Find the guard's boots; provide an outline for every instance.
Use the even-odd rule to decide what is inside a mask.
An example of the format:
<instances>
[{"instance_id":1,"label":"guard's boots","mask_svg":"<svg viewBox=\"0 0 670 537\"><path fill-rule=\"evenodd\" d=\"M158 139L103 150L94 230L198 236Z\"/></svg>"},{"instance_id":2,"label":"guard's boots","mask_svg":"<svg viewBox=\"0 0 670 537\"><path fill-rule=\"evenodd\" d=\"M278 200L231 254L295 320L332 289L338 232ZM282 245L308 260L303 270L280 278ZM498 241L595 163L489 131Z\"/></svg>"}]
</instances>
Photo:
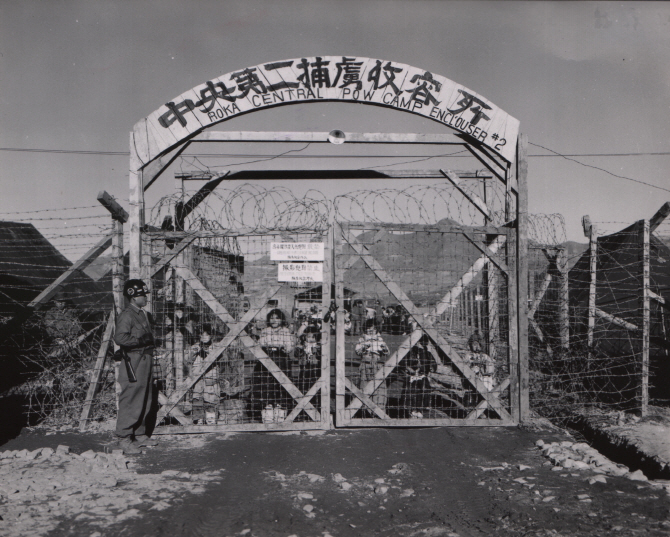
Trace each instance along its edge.
<instances>
[{"instance_id":1,"label":"guard's boots","mask_svg":"<svg viewBox=\"0 0 670 537\"><path fill-rule=\"evenodd\" d=\"M136 444L140 447L154 447L159 445L158 441L149 437L146 435L136 435L135 440Z\"/></svg>"},{"instance_id":2,"label":"guard's boots","mask_svg":"<svg viewBox=\"0 0 670 537\"><path fill-rule=\"evenodd\" d=\"M136 441L130 437L126 437L119 440L119 447L123 448L124 454L128 455L133 454L141 454L142 452L140 444Z\"/></svg>"}]
</instances>

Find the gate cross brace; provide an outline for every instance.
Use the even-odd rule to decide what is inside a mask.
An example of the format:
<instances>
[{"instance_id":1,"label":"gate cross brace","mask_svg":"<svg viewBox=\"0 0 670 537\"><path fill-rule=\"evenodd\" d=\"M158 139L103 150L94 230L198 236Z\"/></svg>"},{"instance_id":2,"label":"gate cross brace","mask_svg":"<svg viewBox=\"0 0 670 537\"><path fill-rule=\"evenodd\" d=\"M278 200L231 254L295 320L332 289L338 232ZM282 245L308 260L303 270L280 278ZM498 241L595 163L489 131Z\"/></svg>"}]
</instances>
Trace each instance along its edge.
<instances>
[{"instance_id":1,"label":"gate cross brace","mask_svg":"<svg viewBox=\"0 0 670 537\"><path fill-rule=\"evenodd\" d=\"M180 390L175 391L170 397L167 404L159 411L159 420L183 398L187 391L193 387L215 361L229 346L237 337L267 369L290 395L296 400L300 399L304 396L292 383L282 370L275 364L252 338L241 334L243 330L268 300L278 292L281 286L273 286L259 299L258 303L245 314L241 321L237 322L191 271L184 267L178 267L174 269L180 277L184 279L212 310L231 330L226 336L205 358L201 367L191 373ZM315 421L320 421L320 414L308 400L304 406L305 412Z\"/></svg>"},{"instance_id":2,"label":"gate cross brace","mask_svg":"<svg viewBox=\"0 0 670 537\"><path fill-rule=\"evenodd\" d=\"M484 398L503 420L512 419L508 412L502 407L495 394L488 392L485 385L478 378L466 362L433 327L431 321L423 318L401 288L396 284L367 250L365 246L357 242L356 237L349 231L345 239L381 281L385 282L388 289L403 305L413 317L417 323L442 349L456 367L475 388L480 396ZM375 379L369 382L363 390L366 394L370 384L377 385L368 393L372 393L385 377L384 372L388 368L384 367L375 375Z\"/></svg>"}]
</instances>

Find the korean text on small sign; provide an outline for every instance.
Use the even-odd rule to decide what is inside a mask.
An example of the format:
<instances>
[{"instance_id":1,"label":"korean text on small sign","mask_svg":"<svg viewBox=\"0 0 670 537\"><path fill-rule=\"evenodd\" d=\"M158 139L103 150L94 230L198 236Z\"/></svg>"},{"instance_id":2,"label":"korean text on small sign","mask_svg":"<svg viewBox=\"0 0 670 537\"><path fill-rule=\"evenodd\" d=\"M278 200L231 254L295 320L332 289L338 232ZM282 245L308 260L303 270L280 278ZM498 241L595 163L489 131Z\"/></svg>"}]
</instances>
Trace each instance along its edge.
<instances>
[{"instance_id":1,"label":"korean text on small sign","mask_svg":"<svg viewBox=\"0 0 670 537\"><path fill-rule=\"evenodd\" d=\"M323 282L323 263L279 263L278 268L278 282Z\"/></svg>"},{"instance_id":2,"label":"korean text on small sign","mask_svg":"<svg viewBox=\"0 0 670 537\"><path fill-rule=\"evenodd\" d=\"M271 245L271 261L324 261L324 243L295 243L285 242L279 243L273 242Z\"/></svg>"}]
</instances>

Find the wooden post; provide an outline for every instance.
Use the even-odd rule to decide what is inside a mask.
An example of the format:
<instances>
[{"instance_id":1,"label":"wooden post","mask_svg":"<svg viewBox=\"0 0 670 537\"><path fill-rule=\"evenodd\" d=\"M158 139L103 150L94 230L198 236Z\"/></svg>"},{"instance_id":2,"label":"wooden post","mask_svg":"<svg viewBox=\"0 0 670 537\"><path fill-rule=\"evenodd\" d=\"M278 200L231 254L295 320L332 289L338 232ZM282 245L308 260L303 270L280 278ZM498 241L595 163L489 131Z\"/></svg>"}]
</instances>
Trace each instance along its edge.
<instances>
[{"instance_id":1,"label":"wooden post","mask_svg":"<svg viewBox=\"0 0 670 537\"><path fill-rule=\"evenodd\" d=\"M331 350L330 343L330 321L322 323L322 343L321 347L322 351L321 376L321 403L320 407L321 411L321 421L324 426L329 425L330 409ZM331 300L332 268L332 225L328 230L324 252L324 265L322 287L322 305L323 311L329 311Z\"/></svg>"},{"instance_id":2,"label":"wooden post","mask_svg":"<svg viewBox=\"0 0 670 537\"><path fill-rule=\"evenodd\" d=\"M344 299L344 271L342 265L343 253L342 251L343 247L342 242L343 230L339 223L333 222L335 265L335 288L337 311L336 336L336 425L343 425L345 420L345 380L346 372L345 341L344 322L345 318Z\"/></svg>"},{"instance_id":3,"label":"wooden post","mask_svg":"<svg viewBox=\"0 0 670 537\"><path fill-rule=\"evenodd\" d=\"M114 332L115 324L115 313L113 307L108 316L106 327L101 343L95 365L91 372L91 376L86 398L80 419L79 424L80 431L84 432L87 427L94 399L104 370L104 366L110 343Z\"/></svg>"},{"instance_id":4,"label":"wooden post","mask_svg":"<svg viewBox=\"0 0 670 537\"><path fill-rule=\"evenodd\" d=\"M134 133L130 132L130 155L129 178L129 204L130 208L129 217L130 230L129 239L129 270L130 278L142 278L142 273L141 269L142 261L142 242L141 233L144 223L144 196L142 164L137 154L135 144Z\"/></svg>"},{"instance_id":5,"label":"wooden post","mask_svg":"<svg viewBox=\"0 0 670 537\"><path fill-rule=\"evenodd\" d=\"M519 134L517 145L516 173L517 179L517 205L516 209L517 219L517 248L516 255L517 259L518 329L519 377L519 418L520 422L527 420L530 414L529 403L529 367L528 344L528 198L527 175L528 166L527 155L528 137L524 134Z\"/></svg>"},{"instance_id":6,"label":"wooden post","mask_svg":"<svg viewBox=\"0 0 670 537\"><path fill-rule=\"evenodd\" d=\"M648 415L649 393L649 370L650 348L650 298L649 294L650 286L650 224L649 220L643 220L639 222L640 240L641 284L640 307L642 320L641 325L642 329L641 370L641 416L644 417Z\"/></svg>"},{"instance_id":7,"label":"wooden post","mask_svg":"<svg viewBox=\"0 0 670 537\"><path fill-rule=\"evenodd\" d=\"M596 296L597 272L597 229L595 225L591 223L589 215L585 215L582 220L585 236L589 238L589 256L590 262L589 266L590 276L588 312L587 344L590 349L593 345L594 339Z\"/></svg>"},{"instance_id":8,"label":"wooden post","mask_svg":"<svg viewBox=\"0 0 670 537\"><path fill-rule=\"evenodd\" d=\"M518 422L520 418L519 403L520 399L519 394L519 360L518 337L518 307L517 280L518 276L516 267L517 263L516 254L514 250L518 248L518 229L515 229L514 240L506 242L506 262L509 268L508 279L507 308L508 314L507 318L510 383L510 409L513 420ZM512 211L514 207L511 188L512 177L509 169L506 178L506 221L512 220Z\"/></svg>"},{"instance_id":9,"label":"wooden post","mask_svg":"<svg viewBox=\"0 0 670 537\"><path fill-rule=\"evenodd\" d=\"M559 302L558 311L558 316L560 340L560 345L562 349L569 350L569 299L568 258L566 248L560 248L557 253L556 258L556 265L558 276L558 298Z\"/></svg>"}]
</instances>

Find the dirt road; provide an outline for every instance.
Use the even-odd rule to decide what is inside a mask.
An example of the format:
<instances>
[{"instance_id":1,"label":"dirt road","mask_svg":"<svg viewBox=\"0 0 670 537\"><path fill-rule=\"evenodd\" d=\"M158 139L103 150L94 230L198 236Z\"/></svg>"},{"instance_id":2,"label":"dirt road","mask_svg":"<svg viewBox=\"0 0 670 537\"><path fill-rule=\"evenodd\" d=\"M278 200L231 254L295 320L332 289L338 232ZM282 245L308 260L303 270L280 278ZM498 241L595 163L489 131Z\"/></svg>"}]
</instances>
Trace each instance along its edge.
<instances>
[{"instance_id":1,"label":"dirt road","mask_svg":"<svg viewBox=\"0 0 670 537\"><path fill-rule=\"evenodd\" d=\"M623 477L611 477L589 484L590 472L557 470L535 444L539 438L546 442L567 441L567 437L555 431L532 431L515 428L434 428L412 429L337 430L322 434L248 434L160 438L162 445L134 458L135 481L144 479L142 492L137 494L130 517L128 508L103 507L104 497L79 504L82 515L74 518L61 509L48 535L201 536L396 536L527 536L667 535L670 531L670 498L664 489ZM33 449L47 445L68 443L74 452L97 449L110 437L99 435L45 435L25 434L1 447L5 450ZM132 480L123 478L110 490L121 496ZM0 534L11 534L8 517L3 516ZM172 479L170 490L151 478L155 476ZM197 488L181 487L200 476ZM0 512L8 505L3 497Z\"/></svg>"}]
</instances>

